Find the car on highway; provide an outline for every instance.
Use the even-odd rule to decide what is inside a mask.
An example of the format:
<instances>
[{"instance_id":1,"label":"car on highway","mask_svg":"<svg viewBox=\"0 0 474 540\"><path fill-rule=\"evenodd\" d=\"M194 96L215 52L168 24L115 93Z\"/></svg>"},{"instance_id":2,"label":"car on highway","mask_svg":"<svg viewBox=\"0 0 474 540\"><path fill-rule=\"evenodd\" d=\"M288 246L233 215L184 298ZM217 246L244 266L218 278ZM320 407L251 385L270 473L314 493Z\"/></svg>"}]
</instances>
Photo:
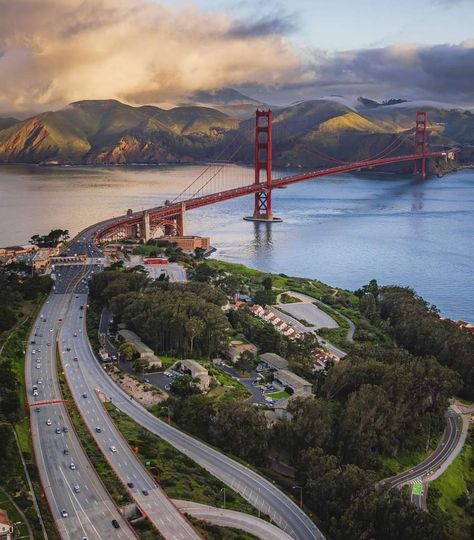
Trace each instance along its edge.
<instances>
[{"instance_id":1,"label":"car on highway","mask_svg":"<svg viewBox=\"0 0 474 540\"><path fill-rule=\"evenodd\" d=\"M74 356L73 361L77 362L79 360L77 359L79 358L75 357Z\"/></svg>"},{"instance_id":2,"label":"car on highway","mask_svg":"<svg viewBox=\"0 0 474 540\"><path fill-rule=\"evenodd\" d=\"M114 446L110 446L110 448L111 452L115 453L117 452L117 448Z\"/></svg>"},{"instance_id":3,"label":"car on highway","mask_svg":"<svg viewBox=\"0 0 474 540\"><path fill-rule=\"evenodd\" d=\"M80 491L80 486L76 484L77 485L74 485L73 489L75 493L79 493Z\"/></svg>"},{"instance_id":4,"label":"car on highway","mask_svg":"<svg viewBox=\"0 0 474 540\"><path fill-rule=\"evenodd\" d=\"M68 516L68 511L67 513L66 509L62 509L61 511L61 515L63 518L67 518Z\"/></svg>"},{"instance_id":5,"label":"car on highway","mask_svg":"<svg viewBox=\"0 0 474 540\"><path fill-rule=\"evenodd\" d=\"M46 424L47 425L49 426L53 424L52 423L51 419L47 419Z\"/></svg>"},{"instance_id":6,"label":"car on highway","mask_svg":"<svg viewBox=\"0 0 474 540\"><path fill-rule=\"evenodd\" d=\"M33 391L33 396L35 397L39 395L38 392L38 390L36 389L34 390Z\"/></svg>"},{"instance_id":7,"label":"car on highway","mask_svg":"<svg viewBox=\"0 0 474 540\"><path fill-rule=\"evenodd\" d=\"M65 455L69 455L69 450L66 446L66 448L64 448L63 453Z\"/></svg>"},{"instance_id":8,"label":"car on highway","mask_svg":"<svg viewBox=\"0 0 474 540\"><path fill-rule=\"evenodd\" d=\"M76 464L75 466L74 462L71 462L69 466L69 467L71 470L75 470L76 468Z\"/></svg>"},{"instance_id":9,"label":"car on highway","mask_svg":"<svg viewBox=\"0 0 474 540\"><path fill-rule=\"evenodd\" d=\"M68 427L64 426L62 429L62 430L64 433L68 433Z\"/></svg>"},{"instance_id":10,"label":"car on highway","mask_svg":"<svg viewBox=\"0 0 474 540\"><path fill-rule=\"evenodd\" d=\"M148 496L149 494L150 493L146 490L142 490L142 494L145 496Z\"/></svg>"},{"instance_id":11,"label":"car on highway","mask_svg":"<svg viewBox=\"0 0 474 540\"><path fill-rule=\"evenodd\" d=\"M83 393L82 396L83 398L87 398L88 397L87 393Z\"/></svg>"},{"instance_id":12,"label":"car on highway","mask_svg":"<svg viewBox=\"0 0 474 540\"><path fill-rule=\"evenodd\" d=\"M37 380L37 383L38 385L43 384L43 380L41 378Z\"/></svg>"},{"instance_id":13,"label":"car on highway","mask_svg":"<svg viewBox=\"0 0 474 540\"><path fill-rule=\"evenodd\" d=\"M120 525L117 520L113 519L112 522L113 527L117 529L120 528Z\"/></svg>"},{"instance_id":14,"label":"car on highway","mask_svg":"<svg viewBox=\"0 0 474 540\"><path fill-rule=\"evenodd\" d=\"M132 482L128 482L127 485L130 489L133 489L134 487L134 483Z\"/></svg>"},{"instance_id":15,"label":"car on highway","mask_svg":"<svg viewBox=\"0 0 474 540\"><path fill-rule=\"evenodd\" d=\"M68 346L66 349L67 352L70 352L71 350L70 346L69 348Z\"/></svg>"},{"instance_id":16,"label":"car on highway","mask_svg":"<svg viewBox=\"0 0 474 540\"><path fill-rule=\"evenodd\" d=\"M102 431L100 427L96 427L95 430L97 433L101 433L101 431Z\"/></svg>"},{"instance_id":17,"label":"car on highway","mask_svg":"<svg viewBox=\"0 0 474 540\"><path fill-rule=\"evenodd\" d=\"M62 432L61 428L57 427L55 430L56 434L61 434Z\"/></svg>"},{"instance_id":18,"label":"car on highway","mask_svg":"<svg viewBox=\"0 0 474 540\"><path fill-rule=\"evenodd\" d=\"M36 369L41 369L41 364L36 364Z\"/></svg>"}]
</instances>

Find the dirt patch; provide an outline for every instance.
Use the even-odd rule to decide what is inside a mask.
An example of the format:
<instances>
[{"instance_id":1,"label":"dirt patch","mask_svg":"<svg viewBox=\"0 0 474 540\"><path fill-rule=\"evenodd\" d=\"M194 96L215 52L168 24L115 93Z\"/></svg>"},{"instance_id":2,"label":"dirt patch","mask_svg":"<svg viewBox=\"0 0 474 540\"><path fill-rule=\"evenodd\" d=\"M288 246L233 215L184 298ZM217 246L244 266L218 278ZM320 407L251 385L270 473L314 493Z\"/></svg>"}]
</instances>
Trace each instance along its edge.
<instances>
[{"instance_id":1,"label":"dirt patch","mask_svg":"<svg viewBox=\"0 0 474 540\"><path fill-rule=\"evenodd\" d=\"M107 365L106 370L114 381L130 396L143 405L148 408L161 402L167 399L168 395L150 384L141 381L114 365Z\"/></svg>"}]
</instances>

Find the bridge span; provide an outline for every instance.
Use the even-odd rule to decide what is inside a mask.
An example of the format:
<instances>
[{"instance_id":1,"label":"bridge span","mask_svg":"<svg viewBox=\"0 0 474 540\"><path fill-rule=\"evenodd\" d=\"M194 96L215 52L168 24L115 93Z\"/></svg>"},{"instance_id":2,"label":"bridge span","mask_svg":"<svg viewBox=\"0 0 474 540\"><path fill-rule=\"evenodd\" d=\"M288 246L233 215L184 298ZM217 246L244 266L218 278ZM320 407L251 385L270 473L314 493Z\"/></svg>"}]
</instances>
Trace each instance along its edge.
<instances>
[{"instance_id":1,"label":"bridge span","mask_svg":"<svg viewBox=\"0 0 474 540\"><path fill-rule=\"evenodd\" d=\"M254 213L245 220L272 222L282 220L273 216L272 199L272 191L292 184L324 177L405 162L413 162L413 173L425 179L427 169L426 164L429 159L453 160L457 152L457 148L445 150L428 151L427 130L427 113L420 111L416 113L416 121L414 131L414 152L404 155L388 155L401 145L394 146L394 142L373 158L349 163L343 162L339 165L274 179L272 175L272 110L262 111L256 110L255 138L254 179L253 183L204 195L198 195L211 183L222 170L224 165L208 180L188 198L182 198L203 174L202 172L174 201L167 201L164 205L139 212L128 211L126 215L108 221L97 233L95 239L99 242L114 241L127 238L139 238L147 242L160 228L166 236L184 236L185 212L243 196L254 195ZM396 139L404 140L400 135ZM340 161L333 158L328 158L334 161Z\"/></svg>"}]
</instances>

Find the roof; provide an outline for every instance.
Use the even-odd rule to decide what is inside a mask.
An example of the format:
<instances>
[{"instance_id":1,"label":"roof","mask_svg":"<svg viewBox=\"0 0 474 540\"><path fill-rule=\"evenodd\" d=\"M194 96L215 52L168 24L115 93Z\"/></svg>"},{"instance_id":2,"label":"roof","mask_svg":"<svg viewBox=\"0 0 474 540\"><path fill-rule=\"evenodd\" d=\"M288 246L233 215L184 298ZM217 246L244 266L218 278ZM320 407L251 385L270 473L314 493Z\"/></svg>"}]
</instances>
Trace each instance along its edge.
<instances>
[{"instance_id":1,"label":"roof","mask_svg":"<svg viewBox=\"0 0 474 540\"><path fill-rule=\"evenodd\" d=\"M267 353L269 352L260 355L261 360L278 370L285 370L289 364L287 360L279 355L275 353Z\"/></svg>"},{"instance_id":2,"label":"roof","mask_svg":"<svg viewBox=\"0 0 474 540\"><path fill-rule=\"evenodd\" d=\"M194 360L188 359L184 360L181 360L181 366L185 368L193 371L193 375L196 376L203 374L203 375L207 375L208 373L207 369L203 367L200 363Z\"/></svg>"},{"instance_id":3,"label":"roof","mask_svg":"<svg viewBox=\"0 0 474 540\"><path fill-rule=\"evenodd\" d=\"M131 342L135 347L135 348L141 357L146 357L149 361L154 362L159 361L159 358L155 355L153 351L149 346L142 342L140 337L132 331L126 329L118 330L118 334L122 336L126 342Z\"/></svg>"},{"instance_id":4,"label":"roof","mask_svg":"<svg viewBox=\"0 0 474 540\"><path fill-rule=\"evenodd\" d=\"M5 524L12 525L12 523L9 518L8 515L7 511L3 509L0 509L0 523Z\"/></svg>"},{"instance_id":5,"label":"roof","mask_svg":"<svg viewBox=\"0 0 474 540\"><path fill-rule=\"evenodd\" d=\"M294 389L301 388L308 386L312 386L312 383L287 370L283 369L278 371L275 377L285 382Z\"/></svg>"}]
</instances>

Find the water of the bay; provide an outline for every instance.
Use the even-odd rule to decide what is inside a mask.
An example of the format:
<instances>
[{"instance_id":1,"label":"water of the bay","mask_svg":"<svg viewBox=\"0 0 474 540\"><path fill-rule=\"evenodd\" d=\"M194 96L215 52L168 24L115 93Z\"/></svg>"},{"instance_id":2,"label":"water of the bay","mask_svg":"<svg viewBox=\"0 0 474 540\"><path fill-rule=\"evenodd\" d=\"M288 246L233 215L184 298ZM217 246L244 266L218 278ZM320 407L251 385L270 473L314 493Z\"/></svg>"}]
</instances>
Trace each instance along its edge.
<instances>
[{"instance_id":1,"label":"water of the bay","mask_svg":"<svg viewBox=\"0 0 474 540\"><path fill-rule=\"evenodd\" d=\"M282 223L272 225L244 222L241 217L251 214L253 197L236 199L187 213L187 234L209 235L219 258L247 264L265 271L317 278L332 285L353 289L375 277L382 284L395 283L412 287L449 317L474 321L474 170L466 170L421 182L411 178L385 175L362 176L342 175L302 183L274 192L274 213L284 219ZM67 228L73 233L90 224L110 216L122 214L128 207L136 210L159 205L180 192L202 169L196 166L86 168L82 167L46 168L33 166L3 165L0 169L0 245L25 244L34 233L46 233L52 228ZM238 184L243 171L251 175L251 171L232 166L226 173L226 188Z\"/></svg>"}]
</instances>

